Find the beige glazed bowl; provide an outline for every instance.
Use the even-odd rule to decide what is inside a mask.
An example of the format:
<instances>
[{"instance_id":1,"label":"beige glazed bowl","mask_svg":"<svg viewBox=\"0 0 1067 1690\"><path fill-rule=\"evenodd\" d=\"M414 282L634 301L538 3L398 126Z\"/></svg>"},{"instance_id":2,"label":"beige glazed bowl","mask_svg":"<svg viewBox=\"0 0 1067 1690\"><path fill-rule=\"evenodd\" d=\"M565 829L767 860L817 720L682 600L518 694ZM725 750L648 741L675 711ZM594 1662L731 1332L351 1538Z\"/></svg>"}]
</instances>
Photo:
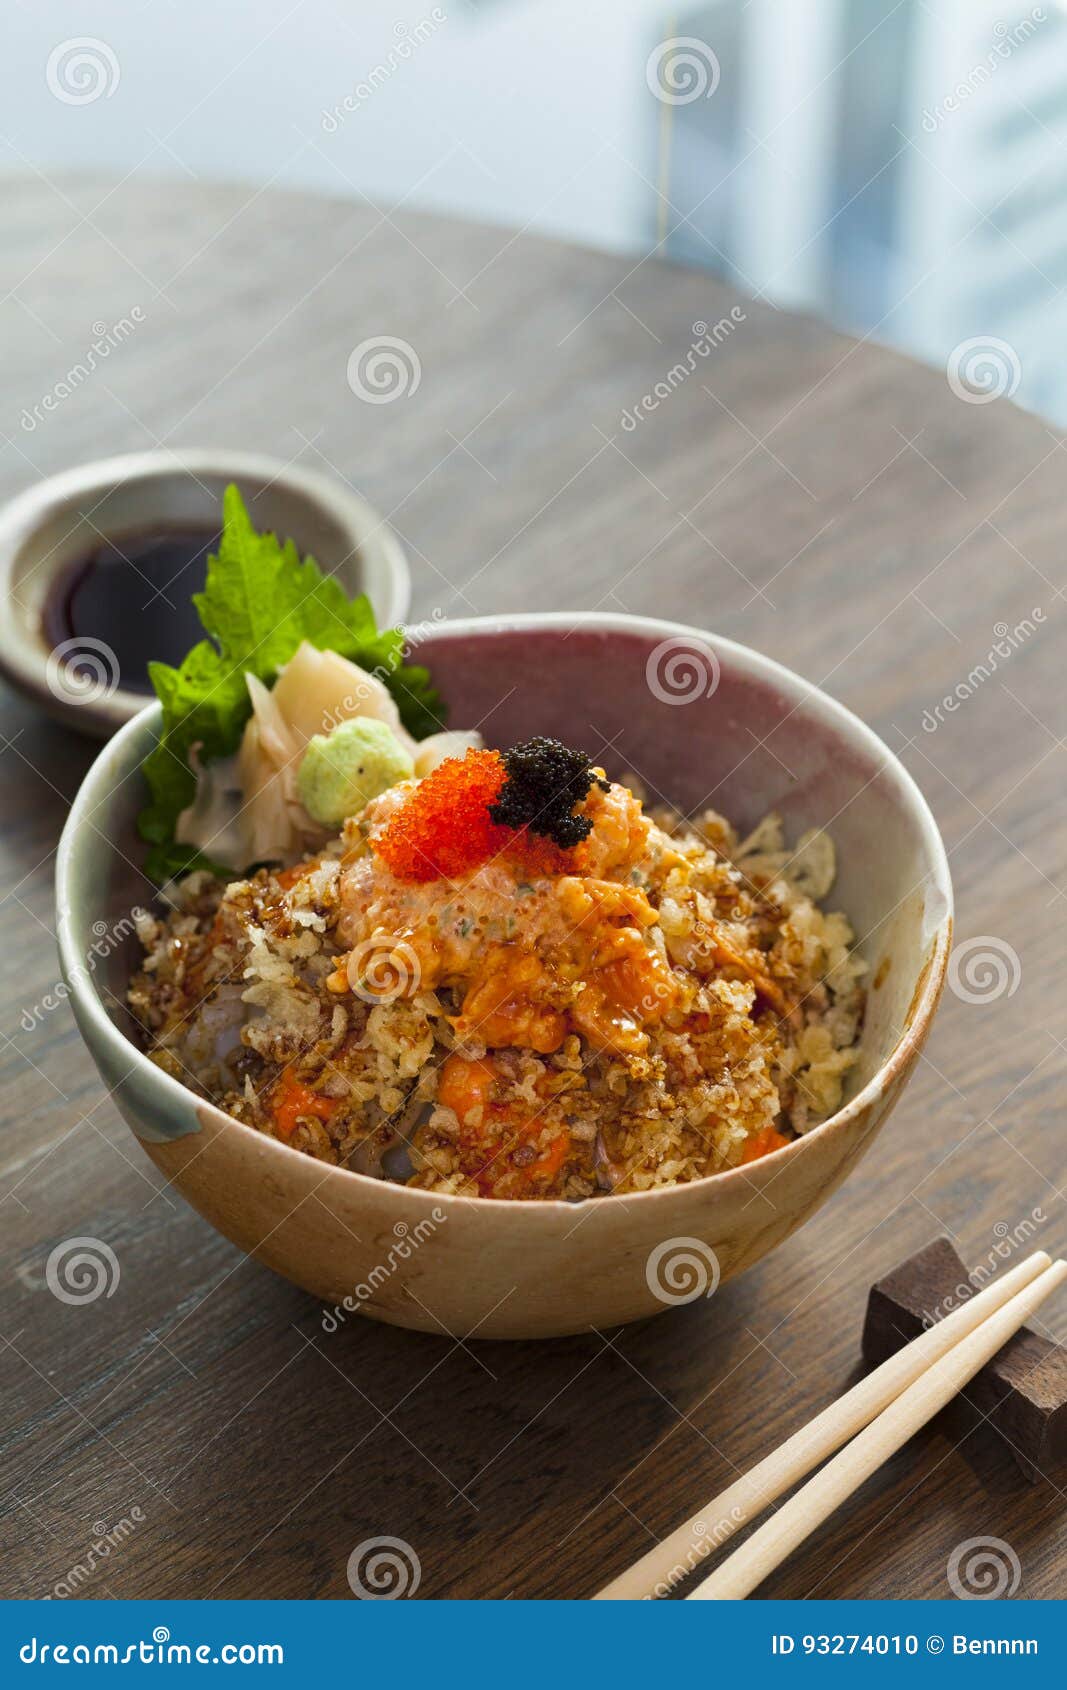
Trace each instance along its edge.
<instances>
[{"instance_id":1,"label":"beige glazed bowl","mask_svg":"<svg viewBox=\"0 0 1067 1690\"><path fill-rule=\"evenodd\" d=\"M616 777L633 770L649 790L689 812L711 804L744 829L773 808L783 814L789 839L815 824L830 828L840 869L831 900L851 917L872 982L859 1063L841 1111L807 1136L755 1163L692 1185L582 1202L502 1202L412 1190L315 1161L227 1117L151 1064L133 1043L123 995L136 954L130 911L154 895L134 866L142 857L134 821L142 797L137 769L158 731L154 705L131 720L99 754L72 807L57 860L58 930L63 971L79 1027L120 1110L158 1169L223 1235L351 1320L361 1314L405 1327L497 1338L536 1338L640 1319L702 1294L758 1261L818 1210L870 1148L917 1059L942 990L951 936L951 884L943 844L922 795L894 755L849 711L781 666L739 645L669 622L594 614L517 616L441 624L420 648L457 727L478 724L489 743L503 746L542 732L581 746Z\"/></svg>"}]
</instances>

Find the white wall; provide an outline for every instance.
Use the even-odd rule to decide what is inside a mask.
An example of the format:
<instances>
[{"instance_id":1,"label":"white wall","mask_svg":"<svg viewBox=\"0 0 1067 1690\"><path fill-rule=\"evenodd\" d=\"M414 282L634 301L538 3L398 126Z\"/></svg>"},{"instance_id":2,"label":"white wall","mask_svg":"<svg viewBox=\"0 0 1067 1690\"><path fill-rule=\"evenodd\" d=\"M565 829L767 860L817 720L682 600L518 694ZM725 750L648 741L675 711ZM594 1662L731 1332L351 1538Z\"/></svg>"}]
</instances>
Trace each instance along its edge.
<instances>
[{"instance_id":1,"label":"white wall","mask_svg":"<svg viewBox=\"0 0 1067 1690\"><path fill-rule=\"evenodd\" d=\"M4 39L0 76L0 168L186 174L310 186L329 192L402 200L509 224L531 223L569 238L628 250L640 247L654 230L657 107L644 82L647 53L670 29L671 9L657 0L447 0L439 6L363 0L169 0L4 0ZM58 44L86 36L103 43L106 50L87 49L113 91L84 104L66 103L49 88L45 67ZM321 117L371 78L379 84L331 134ZM75 72L56 66L52 79L70 96ZM422 19L425 39L402 55L404 39Z\"/></svg>"}]
</instances>

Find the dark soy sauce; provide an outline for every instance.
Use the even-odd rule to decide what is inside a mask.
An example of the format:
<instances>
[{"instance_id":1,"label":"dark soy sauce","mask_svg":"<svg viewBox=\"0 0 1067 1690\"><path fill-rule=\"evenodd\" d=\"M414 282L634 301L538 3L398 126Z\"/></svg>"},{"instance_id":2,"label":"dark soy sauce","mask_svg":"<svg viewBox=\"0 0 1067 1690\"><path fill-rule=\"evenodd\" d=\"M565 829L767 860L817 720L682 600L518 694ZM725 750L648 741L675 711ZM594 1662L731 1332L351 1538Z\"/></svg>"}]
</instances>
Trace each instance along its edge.
<instances>
[{"instance_id":1,"label":"dark soy sauce","mask_svg":"<svg viewBox=\"0 0 1067 1690\"><path fill-rule=\"evenodd\" d=\"M114 652L121 687L140 692L151 692L146 666L151 659L178 666L191 647L205 636L190 595L204 587L207 553L217 549L220 537L218 529L158 525L101 541L57 576L48 594L43 619L45 636L53 649L72 641L70 667L77 671L76 643L79 639L102 641Z\"/></svg>"}]
</instances>

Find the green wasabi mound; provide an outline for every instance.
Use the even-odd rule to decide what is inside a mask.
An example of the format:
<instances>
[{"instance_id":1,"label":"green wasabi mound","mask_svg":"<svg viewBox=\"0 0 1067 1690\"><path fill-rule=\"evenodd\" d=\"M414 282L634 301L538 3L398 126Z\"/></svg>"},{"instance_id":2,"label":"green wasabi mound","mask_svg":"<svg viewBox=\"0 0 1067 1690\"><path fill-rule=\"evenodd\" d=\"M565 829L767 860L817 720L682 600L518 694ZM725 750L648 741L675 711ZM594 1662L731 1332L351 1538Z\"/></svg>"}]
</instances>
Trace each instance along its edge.
<instances>
[{"instance_id":1,"label":"green wasabi mound","mask_svg":"<svg viewBox=\"0 0 1067 1690\"><path fill-rule=\"evenodd\" d=\"M356 718L339 723L329 734L312 736L299 766L297 783L300 800L312 819L323 825L339 825L392 785L414 774L413 760L386 723L370 718Z\"/></svg>"}]
</instances>

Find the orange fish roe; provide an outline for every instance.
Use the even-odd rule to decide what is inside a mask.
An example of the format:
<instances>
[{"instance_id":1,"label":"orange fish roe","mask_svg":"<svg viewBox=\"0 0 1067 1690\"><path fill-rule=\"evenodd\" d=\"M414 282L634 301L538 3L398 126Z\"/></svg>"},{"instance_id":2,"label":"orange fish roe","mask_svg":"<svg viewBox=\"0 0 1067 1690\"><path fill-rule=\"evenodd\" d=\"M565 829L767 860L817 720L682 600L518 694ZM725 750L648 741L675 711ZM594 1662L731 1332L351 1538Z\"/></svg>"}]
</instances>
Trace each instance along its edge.
<instances>
[{"instance_id":1,"label":"orange fish roe","mask_svg":"<svg viewBox=\"0 0 1067 1690\"><path fill-rule=\"evenodd\" d=\"M418 783L414 791L374 841L374 849L398 879L423 882L439 878L459 879L492 857L504 854L532 873L564 872L571 859L548 840L531 837L525 828L515 829L492 822L488 807L497 800L508 776L502 756L495 750L469 750L463 758L449 758Z\"/></svg>"},{"instance_id":2,"label":"orange fish roe","mask_svg":"<svg viewBox=\"0 0 1067 1690\"><path fill-rule=\"evenodd\" d=\"M316 1092L295 1078L291 1069L287 1067L280 1076L270 1100L278 1135L286 1141L291 1137L301 1117L316 1117L323 1121L328 1121L337 1108L340 1101Z\"/></svg>"}]
</instances>

